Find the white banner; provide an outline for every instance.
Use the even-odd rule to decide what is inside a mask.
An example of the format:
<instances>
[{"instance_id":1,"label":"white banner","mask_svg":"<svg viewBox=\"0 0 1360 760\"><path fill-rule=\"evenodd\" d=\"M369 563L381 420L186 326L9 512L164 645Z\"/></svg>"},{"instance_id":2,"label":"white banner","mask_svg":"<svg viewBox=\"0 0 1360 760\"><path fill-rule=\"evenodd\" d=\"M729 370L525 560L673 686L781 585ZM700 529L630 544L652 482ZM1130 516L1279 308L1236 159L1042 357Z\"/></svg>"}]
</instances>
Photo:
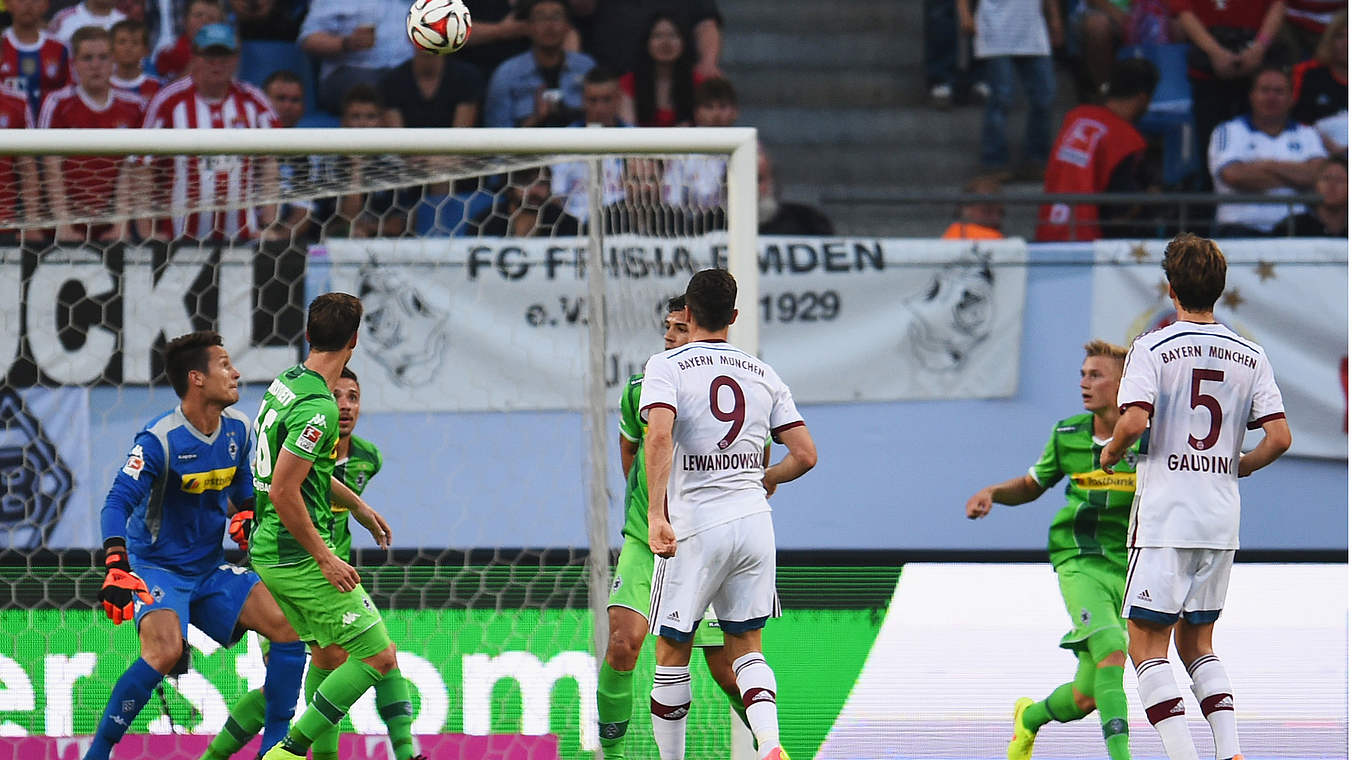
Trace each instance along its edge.
<instances>
[{"instance_id":1,"label":"white banner","mask_svg":"<svg viewBox=\"0 0 1360 760\"><path fill-rule=\"evenodd\" d=\"M1225 291L1214 312L1223 323L1264 347L1276 374L1293 436L1292 455L1346 458L1347 300L1347 241L1311 239L1277 240L1220 240L1229 264ZM1164 242L1098 241L1095 246L1091 335L1125 345L1142 332L1168 324L1175 319L1160 265Z\"/></svg>"},{"instance_id":2,"label":"white banner","mask_svg":"<svg viewBox=\"0 0 1360 760\"><path fill-rule=\"evenodd\" d=\"M1021 240L979 242L893 239L761 238L758 314L738 317L761 319L761 353L779 372L801 402L834 402L999 397L1016 393L1026 281L1026 246ZM366 411L486 411L581 408L585 394L586 243L579 239L451 239L443 240L335 240L312 252L310 287L357 293L365 300L365 320L353 366L364 378ZM613 389L662 347L660 326L667 298L682 293L692 271L726 263L724 237L691 239L610 237L605 250L607 313L606 381Z\"/></svg>"}]
</instances>

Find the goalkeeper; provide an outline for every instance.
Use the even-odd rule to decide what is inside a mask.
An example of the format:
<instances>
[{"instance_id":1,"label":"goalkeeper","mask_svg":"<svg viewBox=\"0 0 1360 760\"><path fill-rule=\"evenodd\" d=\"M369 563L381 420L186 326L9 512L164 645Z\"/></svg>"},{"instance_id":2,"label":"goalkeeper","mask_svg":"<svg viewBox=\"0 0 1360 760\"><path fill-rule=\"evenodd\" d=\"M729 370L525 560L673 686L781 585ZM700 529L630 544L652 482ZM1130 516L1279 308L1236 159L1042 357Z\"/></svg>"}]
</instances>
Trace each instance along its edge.
<instances>
[{"instance_id":1,"label":"goalkeeper","mask_svg":"<svg viewBox=\"0 0 1360 760\"><path fill-rule=\"evenodd\" d=\"M239 377L217 332L196 332L173 339L165 350L165 372L182 403L150 422L135 438L133 446L108 495L101 516L106 577L97 597L114 624L135 620L142 654L117 680L85 760L106 760L164 676L188 670L187 627L191 623L225 647L234 644L247 629L257 631L273 642L273 654L267 667L264 688L264 747L283 739L296 702L304 663L304 647L257 574L226 563L222 548L222 533L230 507L247 510L254 500L249 461L253 443L249 418L230 407L239 400Z\"/></svg>"},{"instance_id":2,"label":"goalkeeper","mask_svg":"<svg viewBox=\"0 0 1360 760\"><path fill-rule=\"evenodd\" d=\"M336 448L336 462L333 478L348 487L357 497L382 467L382 455L377 446L368 440L353 434L360 412L360 388L357 376L346 366L332 391L337 403L339 436ZM226 760L240 750L264 726L265 698L262 689L255 689L242 696L232 707L223 729L214 739L201 760ZM348 518L350 509L340 503L338 493L333 490L331 508L334 518L331 527L331 542L337 555L346 559L350 558L352 538ZM379 712L395 744L411 740L412 711L410 702L400 702ZM241 512L232 522L231 536L247 551L253 522L253 512ZM306 692L309 699L330 670L316 665L326 661L325 653L314 649L312 666L307 673ZM327 748L314 743L313 755L326 758Z\"/></svg>"},{"instance_id":3,"label":"goalkeeper","mask_svg":"<svg viewBox=\"0 0 1360 760\"><path fill-rule=\"evenodd\" d=\"M599 735L605 758L624 758L623 743L633 709L633 676L640 649L648 633L654 557L648 544L648 495L645 466L640 445L646 431L638 410L643 376L637 373L629 378L621 398L620 445L623 468L627 476L626 513L622 532L624 538L608 603L609 638L597 685L597 704L599 719ZM722 632L714 620L704 619L696 632L694 644L703 649L712 678L730 699L732 707L745 723L745 710L730 661L724 653ZM664 328L664 346L667 351L688 342L688 324L684 319L685 301L683 295L668 299Z\"/></svg>"},{"instance_id":4,"label":"goalkeeper","mask_svg":"<svg viewBox=\"0 0 1360 760\"><path fill-rule=\"evenodd\" d=\"M1079 384L1086 412L1057 422L1040 459L1025 475L982 489L966 502L966 516L972 520L988 514L994 501L1010 505L1029 503L1067 476L1067 504L1054 516L1049 533L1048 550L1073 627L1059 645L1073 651L1079 661L1074 680L1058 687L1042 702L1020 697L1013 712L1014 734L1007 751L1008 760L1030 760L1037 730L1047 722L1075 722L1098 708L1108 754L1112 760L1130 760L1127 698L1124 689L1123 667L1128 647L1127 625L1121 615L1128 562L1126 540L1136 481L1134 467L1122 460L1111 474L1100 468L1101 449L1111 437L1120 414L1117 397L1126 349L1099 340L1086 343Z\"/></svg>"}]
</instances>

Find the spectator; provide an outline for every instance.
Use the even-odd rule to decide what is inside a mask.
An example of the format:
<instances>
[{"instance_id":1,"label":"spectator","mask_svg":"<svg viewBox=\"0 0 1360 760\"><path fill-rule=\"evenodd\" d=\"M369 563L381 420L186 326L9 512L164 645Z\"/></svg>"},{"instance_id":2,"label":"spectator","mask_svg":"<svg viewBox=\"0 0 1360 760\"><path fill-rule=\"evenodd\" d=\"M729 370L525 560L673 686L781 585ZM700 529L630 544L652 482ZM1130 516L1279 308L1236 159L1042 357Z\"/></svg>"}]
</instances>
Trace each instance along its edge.
<instances>
[{"instance_id":1,"label":"spectator","mask_svg":"<svg viewBox=\"0 0 1360 760\"><path fill-rule=\"evenodd\" d=\"M924 0L925 19L924 64L930 101L935 108L948 109L953 103L962 103L968 98L970 89L979 96L985 98L984 88L981 82L975 82L972 70L961 65L959 25L955 0ZM972 59L970 51L965 51L967 58Z\"/></svg>"},{"instance_id":2,"label":"spectator","mask_svg":"<svg viewBox=\"0 0 1360 760\"><path fill-rule=\"evenodd\" d=\"M142 66L150 51L150 38L148 29L143 22L125 18L113 26L111 32L114 69L110 82L117 89L135 94L148 101L164 85L161 80L144 72Z\"/></svg>"},{"instance_id":3,"label":"spectator","mask_svg":"<svg viewBox=\"0 0 1360 760\"><path fill-rule=\"evenodd\" d=\"M1286 23L1283 29L1283 37L1291 45L1294 59L1299 60L1317 50L1324 32L1337 15L1345 13L1347 8L1347 0L1285 0L1285 9Z\"/></svg>"},{"instance_id":4,"label":"spectator","mask_svg":"<svg viewBox=\"0 0 1360 760\"><path fill-rule=\"evenodd\" d=\"M662 161L648 158L634 158L625 160L623 176L624 195L621 200L603 208L605 234L635 234L647 236L678 237L702 235L710 231L725 228L725 211L721 206L707 209L675 205L666 202L662 185Z\"/></svg>"},{"instance_id":5,"label":"spectator","mask_svg":"<svg viewBox=\"0 0 1360 760\"><path fill-rule=\"evenodd\" d=\"M88 26L94 26L108 30L117 22L127 18L127 14L116 8L116 0L81 0L80 2L55 14L48 28L50 34L65 44L69 43L76 30Z\"/></svg>"},{"instance_id":6,"label":"spectator","mask_svg":"<svg viewBox=\"0 0 1360 760\"><path fill-rule=\"evenodd\" d=\"M1127 45L1161 45L1184 41L1182 32L1178 29L1168 4L1169 0L1130 0L1124 35Z\"/></svg>"},{"instance_id":7,"label":"spectator","mask_svg":"<svg viewBox=\"0 0 1360 760\"><path fill-rule=\"evenodd\" d=\"M584 114L582 119L569 125L575 127L588 126L631 127L618 116L622 96L618 75L597 65L586 74L583 93ZM557 164L551 170L552 195L564 199L564 211L584 223L589 223L589 169L583 161ZM602 204L606 206L623 199L623 159L609 158L602 161Z\"/></svg>"},{"instance_id":8,"label":"spectator","mask_svg":"<svg viewBox=\"0 0 1360 760\"><path fill-rule=\"evenodd\" d=\"M1188 62L1192 91L1194 119L1200 155L1206 155L1210 134L1219 123L1232 119L1246 112L1250 77L1266 63L1283 64L1284 48L1274 43L1284 20L1284 0L1168 0L1170 8L1191 44Z\"/></svg>"},{"instance_id":9,"label":"spectator","mask_svg":"<svg viewBox=\"0 0 1360 760\"><path fill-rule=\"evenodd\" d=\"M308 9L307 0L227 0L240 36L245 40L265 40L293 42L298 39L302 20Z\"/></svg>"},{"instance_id":10,"label":"spectator","mask_svg":"<svg viewBox=\"0 0 1360 760\"><path fill-rule=\"evenodd\" d=\"M225 22L225 13L219 0L188 0L184 20L184 32L171 46L160 49L155 56L154 63L157 73L168 81L179 78L186 73L192 56L192 41L203 27L212 24L220 24Z\"/></svg>"},{"instance_id":11,"label":"spectator","mask_svg":"<svg viewBox=\"0 0 1360 760\"><path fill-rule=\"evenodd\" d=\"M250 197L253 184L269 187L277 182L277 164L267 157L217 156L193 162L183 157L152 161L143 167L151 175L139 178L136 187L160 190L154 201L176 215L155 225L140 220L137 230L142 237L226 241L252 238L276 221L277 207L208 210L204 207L229 205L233 199ZM273 128L277 122L266 96L254 86L234 79L239 61L239 43L232 29L224 24L208 24L195 35L188 76L167 85L149 102L143 127L180 129L213 128L220 123L228 128Z\"/></svg>"},{"instance_id":12,"label":"spectator","mask_svg":"<svg viewBox=\"0 0 1360 760\"><path fill-rule=\"evenodd\" d=\"M1151 183L1144 160L1147 144L1135 125L1147 111L1160 76L1155 65L1144 59L1133 58L1120 61L1115 65L1103 105L1082 105L1068 112L1048 160L1044 188L1045 193L1144 193ZM1101 229L1122 222L1130 222L1137 210L1105 205L1054 203L1040 207L1035 239L1041 242L1064 241L1088 241L1117 236L1112 229Z\"/></svg>"},{"instance_id":13,"label":"spectator","mask_svg":"<svg viewBox=\"0 0 1360 760\"><path fill-rule=\"evenodd\" d=\"M1056 86L1050 45L1061 43L1062 32L1057 0L980 0L975 18L969 0L957 0L960 25L965 35L975 36L976 56L982 60L989 94L984 110L981 161L984 172L1004 181L1012 176L1006 126L1007 114L1014 101L1014 73L1018 72L1028 103L1021 174L1026 178L1040 178L1051 142L1051 112Z\"/></svg>"},{"instance_id":14,"label":"spectator","mask_svg":"<svg viewBox=\"0 0 1360 760\"><path fill-rule=\"evenodd\" d=\"M1101 92L1104 85L1109 82L1114 62L1115 52L1123 42L1130 20L1130 0L1077 0L1069 19L1068 51L1084 65L1084 70L1078 76L1079 90L1086 95L1082 100L1091 100L1093 94Z\"/></svg>"},{"instance_id":15,"label":"spectator","mask_svg":"<svg viewBox=\"0 0 1360 760\"><path fill-rule=\"evenodd\" d=\"M564 211L560 202L552 197L550 173L546 166L512 171L508 184L499 195L494 206L474 223L480 237L550 237L579 235L582 226L580 220Z\"/></svg>"},{"instance_id":16,"label":"spectator","mask_svg":"<svg viewBox=\"0 0 1360 760\"><path fill-rule=\"evenodd\" d=\"M0 36L0 83L24 95L28 102L32 118L36 123L36 114L40 111L42 99L48 94L66 85L69 77L69 55L65 45L42 29L41 25L48 6L48 0L7 0L7 5L12 15L13 25Z\"/></svg>"},{"instance_id":17,"label":"spectator","mask_svg":"<svg viewBox=\"0 0 1360 760\"><path fill-rule=\"evenodd\" d=\"M316 204L316 216L328 222L327 235L360 238L400 236L406 232L409 212L419 196L419 188L364 192L352 192L335 199L323 199ZM405 160L398 156L326 156L318 159L315 179L323 186L348 189L369 186L381 180L389 181L404 172ZM340 125L345 128L365 129L384 126L384 104L377 90L369 85L361 83L353 86L342 99Z\"/></svg>"},{"instance_id":18,"label":"spectator","mask_svg":"<svg viewBox=\"0 0 1360 760\"><path fill-rule=\"evenodd\" d=\"M275 113L278 127L287 128L296 127L305 114L305 96L304 83L300 76L292 71L283 69L272 72L264 81L262 89Z\"/></svg>"},{"instance_id":19,"label":"spectator","mask_svg":"<svg viewBox=\"0 0 1360 760\"><path fill-rule=\"evenodd\" d=\"M71 43L75 83L50 94L45 100L38 122L39 128L136 128L143 122L145 102L140 96L113 87L111 81L113 70L111 35L101 27L85 27L75 31ZM43 170L49 212L58 220L69 220L75 215L107 215L115 212L130 214L130 174L124 170L128 163L118 157L64 156L45 156ZM126 224L92 225L59 224L56 235L58 241L75 242L87 239L111 242L125 236Z\"/></svg>"},{"instance_id":20,"label":"spectator","mask_svg":"<svg viewBox=\"0 0 1360 760\"><path fill-rule=\"evenodd\" d=\"M659 15L652 21L647 38L642 42L643 52L638 59L640 63L636 69L623 75L620 83L624 96L621 108L622 118L629 123L655 127L688 126L693 120L694 91L697 78L692 57L677 23L673 17Z\"/></svg>"},{"instance_id":21,"label":"spectator","mask_svg":"<svg viewBox=\"0 0 1360 760\"><path fill-rule=\"evenodd\" d=\"M326 0L312 3L301 29L299 43L305 52L322 60L318 91L318 103L325 110L338 113L344 94L355 84L364 83L377 88L387 71L411 58L413 49L406 32L406 21L410 5L409 0Z\"/></svg>"},{"instance_id":22,"label":"spectator","mask_svg":"<svg viewBox=\"0 0 1360 760\"><path fill-rule=\"evenodd\" d=\"M381 88L386 106L385 120L388 126L429 128L473 127L477 125L484 84L479 69L452 56L436 55L417 50L411 59L390 71L383 79Z\"/></svg>"},{"instance_id":23,"label":"spectator","mask_svg":"<svg viewBox=\"0 0 1360 760\"><path fill-rule=\"evenodd\" d=\"M498 66L505 61L528 50L528 23L516 13L511 0L463 0L469 10L475 32L469 38L465 46L458 54L460 59L477 67L484 80L489 80Z\"/></svg>"},{"instance_id":24,"label":"spectator","mask_svg":"<svg viewBox=\"0 0 1360 760\"><path fill-rule=\"evenodd\" d=\"M40 196L38 173L35 160L28 156L0 155L0 238L9 242L20 235L6 228L7 225L21 219L32 220L39 216ZM0 130L31 128L34 124L27 98L23 93L0 84Z\"/></svg>"},{"instance_id":25,"label":"spectator","mask_svg":"<svg viewBox=\"0 0 1360 760\"><path fill-rule=\"evenodd\" d=\"M507 60L497 68L488 85L485 122L488 127L537 126L563 126L580 118L584 75L595 65L591 56L566 50L564 46L570 27L568 21L569 8L565 0L528 0L520 10L529 23L530 50Z\"/></svg>"},{"instance_id":26,"label":"spectator","mask_svg":"<svg viewBox=\"0 0 1360 760\"><path fill-rule=\"evenodd\" d=\"M1329 158L1319 173L1315 188L1316 193L1321 196L1321 203L1305 212L1296 214L1281 221L1274 227L1273 234L1277 236L1326 237L1348 237L1348 167L1346 161L1336 158Z\"/></svg>"},{"instance_id":27,"label":"spectator","mask_svg":"<svg viewBox=\"0 0 1360 760\"><path fill-rule=\"evenodd\" d=\"M1348 111L1348 13L1343 10L1335 15L1320 38L1314 59L1295 65L1293 72L1294 103L1290 114L1297 121L1317 127L1331 154L1344 152L1348 143L1347 129Z\"/></svg>"},{"instance_id":28,"label":"spectator","mask_svg":"<svg viewBox=\"0 0 1360 760\"><path fill-rule=\"evenodd\" d=\"M965 239L969 240L1000 239L1005 236L1001 230L1004 218L1004 205L993 200L980 199L960 204L958 212L958 220L952 223L942 235L942 239ZM1001 184L992 178L975 178L964 187L965 192L981 196L998 196L1001 191Z\"/></svg>"},{"instance_id":29,"label":"spectator","mask_svg":"<svg viewBox=\"0 0 1360 760\"><path fill-rule=\"evenodd\" d=\"M1216 194L1225 195L1240 193L1263 193L1271 195L1290 196L1313 187L1325 162L1326 150L1316 129L1289 121L1290 79L1282 69L1263 68L1253 77L1250 93L1250 114L1219 124L1212 134L1208 158ZM1268 234L1289 213L1286 204L1246 204L1222 203L1217 210L1218 236L1224 237Z\"/></svg>"},{"instance_id":30,"label":"spectator","mask_svg":"<svg viewBox=\"0 0 1360 760\"><path fill-rule=\"evenodd\" d=\"M826 236L835 234L831 222L821 211L810 206L781 201L772 162L762 145L758 153L757 173L758 185L758 233L762 235L803 235Z\"/></svg>"},{"instance_id":31,"label":"spectator","mask_svg":"<svg viewBox=\"0 0 1360 760\"><path fill-rule=\"evenodd\" d=\"M725 200L727 159L719 156L690 155L671 159L666 162L663 186L666 202L673 205L706 208L721 207ZM723 76L706 80L697 86L695 97L695 127L729 127L735 125L739 113L736 90Z\"/></svg>"},{"instance_id":32,"label":"spectator","mask_svg":"<svg viewBox=\"0 0 1360 760\"><path fill-rule=\"evenodd\" d=\"M572 0L578 15L590 17L589 52L602 64L615 71L624 72L635 70L641 63L639 43L646 37L653 18L663 12L679 21L679 27L687 36L687 48L694 51L695 69L702 79L722 75L719 63L723 41L721 25L722 19L715 0Z\"/></svg>"}]
</instances>

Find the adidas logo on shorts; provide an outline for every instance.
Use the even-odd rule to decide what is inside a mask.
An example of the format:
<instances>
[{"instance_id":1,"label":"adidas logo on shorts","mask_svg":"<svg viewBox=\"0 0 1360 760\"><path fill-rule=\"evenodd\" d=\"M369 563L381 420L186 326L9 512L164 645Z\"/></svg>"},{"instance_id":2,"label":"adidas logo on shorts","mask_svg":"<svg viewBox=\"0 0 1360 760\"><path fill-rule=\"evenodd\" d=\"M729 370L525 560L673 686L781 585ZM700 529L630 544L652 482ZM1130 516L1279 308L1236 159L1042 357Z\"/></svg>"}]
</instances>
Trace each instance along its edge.
<instances>
[{"instance_id":1,"label":"adidas logo on shorts","mask_svg":"<svg viewBox=\"0 0 1360 760\"><path fill-rule=\"evenodd\" d=\"M673 611L667 615L666 620L674 622L681 622L677 611Z\"/></svg>"},{"instance_id":2,"label":"adidas logo on shorts","mask_svg":"<svg viewBox=\"0 0 1360 760\"><path fill-rule=\"evenodd\" d=\"M1136 597L1139 601L1152 602L1152 599L1147 589L1143 589Z\"/></svg>"}]
</instances>

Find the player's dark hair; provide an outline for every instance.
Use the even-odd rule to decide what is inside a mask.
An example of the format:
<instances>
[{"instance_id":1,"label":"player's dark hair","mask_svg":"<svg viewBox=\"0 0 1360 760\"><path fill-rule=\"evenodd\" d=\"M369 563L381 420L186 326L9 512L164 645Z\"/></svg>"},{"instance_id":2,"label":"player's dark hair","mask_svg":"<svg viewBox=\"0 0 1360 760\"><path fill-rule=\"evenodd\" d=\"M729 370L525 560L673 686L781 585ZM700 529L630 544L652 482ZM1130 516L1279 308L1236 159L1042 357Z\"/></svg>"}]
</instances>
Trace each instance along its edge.
<instances>
[{"instance_id":1,"label":"player's dark hair","mask_svg":"<svg viewBox=\"0 0 1360 760\"><path fill-rule=\"evenodd\" d=\"M554 3L560 5L566 12L569 19L572 13L570 3L566 0L521 0L515 4L515 14L517 19L522 20L528 20L531 12L533 8L540 4L547 3Z\"/></svg>"},{"instance_id":2,"label":"player's dark hair","mask_svg":"<svg viewBox=\"0 0 1360 760\"><path fill-rule=\"evenodd\" d=\"M189 384L188 376L191 371L198 371L205 374L208 370L209 348L224 344L221 335L214 331L198 331L179 336L168 343L165 349L165 373L178 397L182 398L186 395Z\"/></svg>"},{"instance_id":3,"label":"player's dark hair","mask_svg":"<svg viewBox=\"0 0 1360 760\"><path fill-rule=\"evenodd\" d=\"M696 106L715 104L726 104L734 106L738 104L737 92L731 81L723 77L712 77L701 82L695 89L694 102Z\"/></svg>"},{"instance_id":4,"label":"player's dark hair","mask_svg":"<svg viewBox=\"0 0 1360 760\"><path fill-rule=\"evenodd\" d=\"M1183 308L1189 311L1210 311L1225 288L1227 264L1226 259L1217 244L1212 240L1190 233L1180 233L1166 247L1162 264L1169 285Z\"/></svg>"},{"instance_id":5,"label":"player's dark hair","mask_svg":"<svg viewBox=\"0 0 1360 760\"><path fill-rule=\"evenodd\" d=\"M75 31L71 38L69 47L72 57L76 55L81 45L87 42L101 40L112 44L112 38L110 32L102 27L92 26L80 27Z\"/></svg>"},{"instance_id":6,"label":"player's dark hair","mask_svg":"<svg viewBox=\"0 0 1360 760\"><path fill-rule=\"evenodd\" d=\"M139 36L145 46L149 48L151 43L149 30L145 23L131 18L127 18L116 22L109 30L111 36L119 34L121 32L128 32Z\"/></svg>"},{"instance_id":7,"label":"player's dark hair","mask_svg":"<svg viewBox=\"0 0 1360 760\"><path fill-rule=\"evenodd\" d=\"M681 54L672 67L671 100L676 123L692 122L695 101L694 68L695 62L690 30L685 28L675 16L662 12L652 16L645 28L634 74L636 122L640 125L654 122L656 118L657 103L656 82L656 63L650 55L648 42L653 29L662 21L667 21L676 29L681 40Z\"/></svg>"},{"instance_id":8,"label":"player's dark hair","mask_svg":"<svg viewBox=\"0 0 1360 760\"><path fill-rule=\"evenodd\" d=\"M683 295L674 296L668 299L667 304L667 313L682 311L685 307L686 303L686 297Z\"/></svg>"},{"instance_id":9,"label":"player's dark hair","mask_svg":"<svg viewBox=\"0 0 1360 760\"><path fill-rule=\"evenodd\" d=\"M356 297L347 293L331 292L316 297L309 306L307 318L306 336L312 350L320 352L335 352L346 348L359 329L363 311L362 302Z\"/></svg>"},{"instance_id":10,"label":"player's dark hair","mask_svg":"<svg viewBox=\"0 0 1360 760\"><path fill-rule=\"evenodd\" d=\"M1107 95L1111 98L1126 98L1141 95L1153 96L1159 80L1159 72L1155 64L1145 58L1128 58L1117 62L1111 71Z\"/></svg>"},{"instance_id":11,"label":"player's dark hair","mask_svg":"<svg viewBox=\"0 0 1360 760\"><path fill-rule=\"evenodd\" d=\"M340 112L342 118L351 105L362 103L374 105L379 110L383 110L383 103L381 95L373 86L361 82L350 87L343 95L340 106Z\"/></svg>"},{"instance_id":12,"label":"player's dark hair","mask_svg":"<svg viewBox=\"0 0 1360 760\"><path fill-rule=\"evenodd\" d=\"M357 376L347 365L342 369L340 377L343 379L348 379L353 381L358 387L360 384Z\"/></svg>"},{"instance_id":13,"label":"player's dark hair","mask_svg":"<svg viewBox=\"0 0 1360 760\"><path fill-rule=\"evenodd\" d=\"M1293 90L1293 79L1290 71L1279 66L1271 65L1265 65L1250 76L1250 90L1254 90L1260 79L1264 76L1272 73L1280 75L1284 80L1288 89Z\"/></svg>"},{"instance_id":14,"label":"player's dark hair","mask_svg":"<svg viewBox=\"0 0 1360 760\"><path fill-rule=\"evenodd\" d=\"M583 81L585 85L589 85L606 84L618 81L620 77L616 72L609 68L602 65L596 65L585 74Z\"/></svg>"},{"instance_id":15,"label":"player's dark hair","mask_svg":"<svg viewBox=\"0 0 1360 760\"><path fill-rule=\"evenodd\" d=\"M733 320L737 291L736 281L729 272L719 269L707 269L694 274L688 284L685 295L685 303L689 308L694 321L700 328L714 332L720 331L730 325Z\"/></svg>"},{"instance_id":16,"label":"player's dark hair","mask_svg":"<svg viewBox=\"0 0 1360 760\"><path fill-rule=\"evenodd\" d=\"M299 87L303 87L303 81L297 73L287 69L280 69L273 72L266 77L262 84L261 89L267 92L269 87L275 83L279 82L298 85Z\"/></svg>"}]
</instances>

